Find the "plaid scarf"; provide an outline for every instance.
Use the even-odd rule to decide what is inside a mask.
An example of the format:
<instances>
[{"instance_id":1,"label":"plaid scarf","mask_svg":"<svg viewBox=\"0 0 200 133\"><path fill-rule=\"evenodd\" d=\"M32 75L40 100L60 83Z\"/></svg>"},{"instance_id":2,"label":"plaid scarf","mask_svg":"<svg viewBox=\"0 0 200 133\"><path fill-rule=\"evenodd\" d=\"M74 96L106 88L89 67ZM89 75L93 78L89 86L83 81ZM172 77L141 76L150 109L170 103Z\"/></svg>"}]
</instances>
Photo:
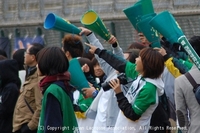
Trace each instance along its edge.
<instances>
[{"instance_id":1,"label":"plaid scarf","mask_svg":"<svg viewBox=\"0 0 200 133\"><path fill-rule=\"evenodd\" d=\"M71 88L69 84L70 78L70 73L68 72L63 72L65 73L60 73L56 75L47 76L42 79L39 84L40 88L43 94L47 87L52 83L57 81L61 81L64 82L64 85L67 92L68 92L72 91L69 89Z\"/></svg>"}]
</instances>

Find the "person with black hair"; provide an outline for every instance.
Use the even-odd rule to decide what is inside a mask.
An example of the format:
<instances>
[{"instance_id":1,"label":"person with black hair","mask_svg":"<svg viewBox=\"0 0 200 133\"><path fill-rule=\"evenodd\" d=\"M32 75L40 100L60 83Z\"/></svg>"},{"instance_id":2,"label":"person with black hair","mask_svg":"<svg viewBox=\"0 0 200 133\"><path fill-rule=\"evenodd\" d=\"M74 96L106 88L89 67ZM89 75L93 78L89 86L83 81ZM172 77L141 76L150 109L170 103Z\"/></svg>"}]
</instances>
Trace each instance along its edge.
<instances>
[{"instance_id":1,"label":"person with black hair","mask_svg":"<svg viewBox=\"0 0 200 133\"><path fill-rule=\"evenodd\" d=\"M36 133L38 125L40 112L41 110L41 103L42 95L39 89L39 82L42 77L39 77L37 73L37 69L36 67L37 63L36 58L37 53L44 47L43 45L36 43L34 43L27 49L24 55L24 60L25 68L26 72L25 81L20 91L21 91L15 107L13 118L13 132L16 133Z\"/></svg>"},{"instance_id":2,"label":"person with black hair","mask_svg":"<svg viewBox=\"0 0 200 133\"><path fill-rule=\"evenodd\" d=\"M4 51L6 50L0 49L0 55L1 55L7 58L7 53Z\"/></svg>"},{"instance_id":3,"label":"person with black hair","mask_svg":"<svg viewBox=\"0 0 200 133\"><path fill-rule=\"evenodd\" d=\"M98 85L101 86L101 85L105 80L107 77L100 65L97 59L95 57L91 60L92 64L92 65L94 69L94 75L98 81Z\"/></svg>"},{"instance_id":4,"label":"person with black hair","mask_svg":"<svg viewBox=\"0 0 200 133\"><path fill-rule=\"evenodd\" d=\"M97 95L100 88L100 87L97 83L94 77L95 77L94 72L94 68L93 68L91 60L90 60L87 58L81 57L83 58L78 58L79 62L81 66L85 76L89 83L89 84L95 88L96 88L94 92L94 89L83 88L82 91L87 94L86 97L90 97L95 98Z\"/></svg>"},{"instance_id":5,"label":"person with black hair","mask_svg":"<svg viewBox=\"0 0 200 133\"><path fill-rule=\"evenodd\" d=\"M130 61L130 62L134 63L136 58L138 57L140 49L137 49L133 48L135 49L130 49L124 52L125 59Z\"/></svg>"},{"instance_id":6,"label":"person with black hair","mask_svg":"<svg viewBox=\"0 0 200 133\"><path fill-rule=\"evenodd\" d=\"M47 47L43 49L37 54L37 61L38 63L37 68L38 75L43 76L44 76L44 78L40 80L39 84L43 95L42 103L42 107L40 116L40 120L37 133L47 133L51 132L62 133L77 133L79 132L77 123L73 108L72 102L73 100L72 92L73 92L75 88L71 86L69 82L70 80L70 75L68 71L67 71L69 67L69 63L68 60L65 55L59 47ZM53 131L54 128L57 131Z\"/></svg>"},{"instance_id":7,"label":"person with black hair","mask_svg":"<svg viewBox=\"0 0 200 133\"><path fill-rule=\"evenodd\" d=\"M14 59L18 62L19 66L19 70L24 70L25 69L24 66L24 55L26 51L26 49L19 49L16 51L15 52L13 55L13 59Z\"/></svg>"},{"instance_id":8,"label":"person with black hair","mask_svg":"<svg viewBox=\"0 0 200 133\"><path fill-rule=\"evenodd\" d=\"M0 132L3 133L12 133L12 126L13 114L16 102L19 95L20 83L21 85L20 80L18 76L18 65L16 60L6 59L0 61L0 100Z\"/></svg>"},{"instance_id":9,"label":"person with black hair","mask_svg":"<svg viewBox=\"0 0 200 133\"><path fill-rule=\"evenodd\" d=\"M138 42L133 42L128 46L127 50L135 49L139 49L140 50L146 47L149 47L147 46L143 46L142 43Z\"/></svg>"},{"instance_id":10,"label":"person with black hair","mask_svg":"<svg viewBox=\"0 0 200 133\"><path fill-rule=\"evenodd\" d=\"M13 55L13 59L14 59L18 62L19 70L18 69L19 73L19 77L21 81L21 87L19 88L21 88L25 81L25 77L26 73L24 65L24 55L26 51L26 49L19 49L16 51L15 52Z\"/></svg>"}]
</instances>

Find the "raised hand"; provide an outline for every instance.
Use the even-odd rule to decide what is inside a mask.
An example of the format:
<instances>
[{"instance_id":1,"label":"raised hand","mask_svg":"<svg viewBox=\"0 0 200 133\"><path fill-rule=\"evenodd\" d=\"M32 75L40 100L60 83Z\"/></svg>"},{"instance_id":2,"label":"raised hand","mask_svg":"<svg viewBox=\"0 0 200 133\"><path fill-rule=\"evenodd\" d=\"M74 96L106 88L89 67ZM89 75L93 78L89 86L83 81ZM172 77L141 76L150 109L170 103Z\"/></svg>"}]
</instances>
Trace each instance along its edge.
<instances>
[{"instance_id":1,"label":"raised hand","mask_svg":"<svg viewBox=\"0 0 200 133\"><path fill-rule=\"evenodd\" d=\"M108 41L109 44L113 44L117 42L117 40L115 36L111 35L110 39Z\"/></svg>"},{"instance_id":2,"label":"raised hand","mask_svg":"<svg viewBox=\"0 0 200 133\"><path fill-rule=\"evenodd\" d=\"M162 48L153 48L155 49L163 56L165 56L167 53L165 49L161 47Z\"/></svg>"},{"instance_id":3,"label":"raised hand","mask_svg":"<svg viewBox=\"0 0 200 133\"><path fill-rule=\"evenodd\" d=\"M90 53L94 54L97 48L97 47L91 44L89 44L85 42L85 46L86 45L90 47L89 52L90 50Z\"/></svg>"},{"instance_id":4,"label":"raised hand","mask_svg":"<svg viewBox=\"0 0 200 133\"><path fill-rule=\"evenodd\" d=\"M88 71L89 73L90 69L88 65L89 64L85 64L81 67L82 69L82 71L87 73Z\"/></svg>"},{"instance_id":5,"label":"raised hand","mask_svg":"<svg viewBox=\"0 0 200 133\"><path fill-rule=\"evenodd\" d=\"M112 87L116 94L122 92L121 89L120 82L118 78L116 79L114 79L109 82L109 85Z\"/></svg>"},{"instance_id":6,"label":"raised hand","mask_svg":"<svg viewBox=\"0 0 200 133\"><path fill-rule=\"evenodd\" d=\"M92 93L96 90L94 87L89 87L91 88L84 88L82 89L83 93L85 96L85 97L89 98L87 97L92 97Z\"/></svg>"},{"instance_id":7,"label":"raised hand","mask_svg":"<svg viewBox=\"0 0 200 133\"><path fill-rule=\"evenodd\" d=\"M79 27L80 30L81 28L81 33L80 31L79 35L84 35L82 34L86 35L91 34L89 33L93 32L88 29L83 27Z\"/></svg>"}]
</instances>

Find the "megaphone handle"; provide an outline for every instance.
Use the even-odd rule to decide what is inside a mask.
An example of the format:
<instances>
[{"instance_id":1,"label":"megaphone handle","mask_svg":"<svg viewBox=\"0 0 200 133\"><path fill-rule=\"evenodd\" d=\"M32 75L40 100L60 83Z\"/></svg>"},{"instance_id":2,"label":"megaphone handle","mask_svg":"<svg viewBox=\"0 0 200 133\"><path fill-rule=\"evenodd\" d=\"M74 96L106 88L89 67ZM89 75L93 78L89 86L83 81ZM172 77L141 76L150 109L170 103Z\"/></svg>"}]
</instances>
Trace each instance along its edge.
<instances>
[{"instance_id":1,"label":"megaphone handle","mask_svg":"<svg viewBox=\"0 0 200 133\"><path fill-rule=\"evenodd\" d=\"M200 70L200 58L189 42L186 37L185 35L184 35L180 37L179 36L178 41L183 47L189 56L192 60L199 70Z\"/></svg>"},{"instance_id":2,"label":"megaphone handle","mask_svg":"<svg viewBox=\"0 0 200 133\"><path fill-rule=\"evenodd\" d=\"M116 40L116 42L112 44L112 47L116 48L118 46L118 42Z\"/></svg>"}]
</instances>

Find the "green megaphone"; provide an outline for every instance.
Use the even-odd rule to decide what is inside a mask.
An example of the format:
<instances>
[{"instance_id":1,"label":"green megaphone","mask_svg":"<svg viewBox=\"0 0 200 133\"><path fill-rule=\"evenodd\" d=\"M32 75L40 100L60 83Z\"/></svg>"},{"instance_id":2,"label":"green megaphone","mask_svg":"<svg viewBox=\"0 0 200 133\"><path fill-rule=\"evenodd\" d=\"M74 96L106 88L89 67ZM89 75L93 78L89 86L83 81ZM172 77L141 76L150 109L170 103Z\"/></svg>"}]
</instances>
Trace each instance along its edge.
<instances>
[{"instance_id":1,"label":"green megaphone","mask_svg":"<svg viewBox=\"0 0 200 133\"><path fill-rule=\"evenodd\" d=\"M159 34L149 23L151 19L155 16L156 16L156 13L150 13L152 14L148 14L141 17L141 21L138 23L137 24L140 30L144 35L150 43L152 48L156 47L160 47L159 48L161 47L160 43L160 39Z\"/></svg>"},{"instance_id":2,"label":"green megaphone","mask_svg":"<svg viewBox=\"0 0 200 133\"><path fill-rule=\"evenodd\" d=\"M84 88L89 88L89 85L87 80L82 70L79 62L77 58L74 58L69 61L69 66L68 71L69 71L71 75L70 76L70 83L82 93L81 89L82 90Z\"/></svg>"},{"instance_id":3,"label":"green megaphone","mask_svg":"<svg viewBox=\"0 0 200 133\"><path fill-rule=\"evenodd\" d=\"M81 22L84 26L100 36L102 38L106 40L107 42L110 39L111 35L108 31L105 25L99 17L97 13L93 10L89 10L85 12L82 16L80 20Z\"/></svg>"},{"instance_id":4,"label":"green megaphone","mask_svg":"<svg viewBox=\"0 0 200 133\"><path fill-rule=\"evenodd\" d=\"M67 20L60 17L53 13L49 13L46 17L45 21L44 22L44 28L47 29L52 29L56 30L70 33L75 34L79 35L78 34L82 31L79 28L72 24Z\"/></svg>"},{"instance_id":5,"label":"green megaphone","mask_svg":"<svg viewBox=\"0 0 200 133\"><path fill-rule=\"evenodd\" d=\"M123 11L126 16L131 23L134 28L139 32L140 32L139 29L136 24L140 21L142 14L143 16L142 5L140 1L138 2L137 2L133 5L127 8L123 9Z\"/></svg>"},{"instance_id":6,"label":"green megaphone","mask_svg":"<svg viewBox=\"0 0 200 133\"><path fill-rule=\"evenodd\" d=\"M143 15L154 13L154 10L152 0L140 0L142 7Z\"/></svg>"},{"instance_id":7,"label":"green megaphone","mask_svg":"<svg viewBox=\"0 0 200 133\"><path fill-rule=\"evenodd\" d=\"M167 11L164 11L158 14L154 17L153 16L152 20L148 23L152 26L161 34L172 44L178 41L178 38L183 35L184 35L184 34L181 29L181 28L172 15L172 14Z\"/></svg>"},{"instance_id":8,"label":"green megaphone","mask_svg":"<svg viewBox=\"0 0 200 133\"><path fill-rule=\"evenodd\" d=\"M173 44L175 42L177 42L181 44L185 50L192 60L199 70L200 70L200 59L198 55L192 47L188 40L181 29L179 25L176 21L174 17L168 11L164 11L162 12L153 18L152 19L149 23L151 25L160 33L166 38L167 38L170 43Z\"/></svg>"},{"instance_id":9,"label":"green megaphone","mask_svg":"<svg viewBox=\"0 0 200 133\"><path fill-rule=\"evenodd\" d=\"M133 5L124 9L123 10L123 11L133 26L138 32L141 32L137 25L138 22L140 22L142 16L148 14L154 13L154 10L153 5L151 0L141 0L137 2Z\"/></svg>"},{"instance_id":10,"label":"green megaphone","mask_svg":"<svg viewBox=\"0 0 200 133\"><path fill-rule=\"evenodd\" d=\"M178 38L178 41L183 47L189 56L192 60L195 65L196 65L199 70L200 70L200 58L189 42L185 35L181 36Z\"/></svg>"}]
</instances>

